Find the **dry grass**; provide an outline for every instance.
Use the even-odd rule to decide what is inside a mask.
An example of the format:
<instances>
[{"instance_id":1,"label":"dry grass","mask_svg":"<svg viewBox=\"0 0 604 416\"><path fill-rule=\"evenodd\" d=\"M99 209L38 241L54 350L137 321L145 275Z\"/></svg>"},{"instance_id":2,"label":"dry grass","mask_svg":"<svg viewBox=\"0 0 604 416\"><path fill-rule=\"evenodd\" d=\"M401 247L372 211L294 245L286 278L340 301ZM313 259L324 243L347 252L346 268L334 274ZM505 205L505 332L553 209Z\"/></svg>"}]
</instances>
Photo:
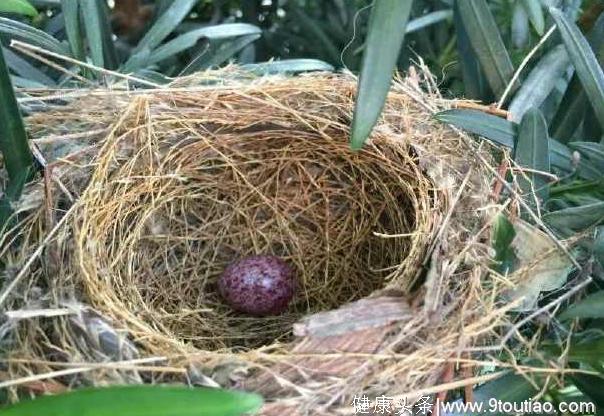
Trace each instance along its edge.
<instances>
[{"instance_id":1,"label":"dry grass","mask_svg":"<svg viewBox=\"0 0 604 416\"><path fill-rule=\"evenodd\" d=\"M22 209L24 233L7 233L0 255L19 269L62 217L63 221L6 301L9 310L44 308L46 314L9 321L15 345L9 370L16 378L51 372L47 379L64 386L93 383L182 380L175 369L187 370L188 382L255 388L277 405L330 414L349 411L353 394L403 394L439 384L446 364L462 358L465 350L492 336L505 320L506 306L498 303L498 296L507 284L488 278L490 220L496 210L489 201L493 177L479 159L490 160L490 151L431 119L432 112L450 105L440 97L428 73L396 81L383 116L368 145L356 154L349 150L347 140L356 82L351 76L319 74L295 78L273 77L257 79L234 68L175 81L169 88L131 92L118 89L61 93L67 105L54 105L57 95L31 91L23 104L51 103L46 112L29 117L28 124L54 173L31 188ZM285 315L254 319L231 312L216 295L213 285L225 266L236 257L267 252L283 257L296 267L303 289ZM394 296L409 313L407 318L361 326L346 334L346 348L338 337L298 339L292 335L291 324L312 313L336 309L361 298L377 299ZM84 370L54 377L65 363L119 362L110 368L81 365ZM164 372L157 364L147 372L131 365L142 356L168 362ZM368 347L368 329L374 337Z\"/></svg>"}]
</instances>

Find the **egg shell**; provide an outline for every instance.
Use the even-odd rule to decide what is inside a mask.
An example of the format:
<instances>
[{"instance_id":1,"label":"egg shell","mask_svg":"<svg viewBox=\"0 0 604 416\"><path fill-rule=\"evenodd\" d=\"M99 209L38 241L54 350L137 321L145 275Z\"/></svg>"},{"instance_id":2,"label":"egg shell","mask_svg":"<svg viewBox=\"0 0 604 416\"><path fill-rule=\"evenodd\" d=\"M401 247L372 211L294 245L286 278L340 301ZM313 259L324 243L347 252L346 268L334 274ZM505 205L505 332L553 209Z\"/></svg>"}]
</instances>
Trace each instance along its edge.
<instances>
[{"instance_id":1,"label":"egg shell","mask_svg":"<svg viewBox=\"0 0 604 416\"><path fill-rule=\"evenodd\" d=\"M276 256L264 255L258 255L243 258L229 265L222 274L218 282L219 292L229 305L235 310L255 316L277 315L284 312L295 295L296 289L296 279L294 270L288 263Z\"/></svg>"}]
</instances>

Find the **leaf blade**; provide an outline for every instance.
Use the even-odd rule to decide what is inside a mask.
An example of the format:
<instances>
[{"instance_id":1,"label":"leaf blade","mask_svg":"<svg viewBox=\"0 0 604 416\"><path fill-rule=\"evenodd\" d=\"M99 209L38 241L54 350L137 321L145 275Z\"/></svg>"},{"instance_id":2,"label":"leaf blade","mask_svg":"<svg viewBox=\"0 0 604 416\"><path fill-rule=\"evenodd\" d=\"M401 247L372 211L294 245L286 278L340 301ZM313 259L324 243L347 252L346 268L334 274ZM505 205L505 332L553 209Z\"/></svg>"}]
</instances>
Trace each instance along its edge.
<instances>
[{"instance_id":1,"label":"leaf blade","mask_svg":"<svg viewBox=\"0 0 604 416\"><path fill-rule=\"evenodd\" d=\"M84 414L88 416L126 416L135 415L158 416L197 416L201 415L234 416L247 412L256 412L262 404L262 399L258 395L215 389L193 389L180 387L146 386L131 385L92 389L82 389L55 396L43 396L33 400L24 401L3 410L2 414L8 416L32 416L36 415L57 416L78 416Z\"/></svg>"},{"instance_id":2,"label":"leaf blade","mask_svg":"<svg viewBox=\"0 0 604 416\"><path fill-rule=\"evenodd\" d=\"M71 49L72 54L77 60L84 61L86 56L85 49L80 21L80 9L78 1L61 0L61 9L62 9L66 35Z\"/></svg>"},{"instance_id":3,"label":"leaf blade","mask_svg":"<svg viewBox=\"0 0 604 416\"><path fill-rule=\"evenodd\" d=\"M604 290L602 290L591 294L583 299L570 305L564 312L559 315L559 319L563 321L578 318L604 318Z\"/></svg>"},{"instance_id":4,"label":"leaf blade","mask_svg":"<svg viewBox=\"0 0 604 416\"><path fill-rule=\"evenodd\" d=\"M16 99L4 58L4 54L0 48L0 103L0 127L0 149L3 155L5 167L9 177L9 182L5 194L0 203L0 226L4 225L8 217L12 213L11 202L15 201L20 197L24 184L29 178L33 170L33 157L28 143L26 131Z\"/></svg>"},{"instance_id":5,"label":"leaf blade","mask_svg":"<svg viewBox=\"0 0 604 416\"><path fill-rule=\"evenodd\" d=\"M44 32L29 25L10 19L0 17L0 33L19 39L61 55L69 55L69 51L58 40Z\"/></svg>"},{"instance_id":6,"label":"leaf blade","mask_svg":"<svg viewBox=\"0 0 604 416\"><path fill-rule=\"evenodd\" d=\"M181 0L171 4L157 19L153 25L139 42L133 51L132 56L142 53L147 54L158 46L185 18L198 0Z\"/></svg>"},{"instance_id":7,"label":"leaf blade","mask_svg":"<svg viewBox=\"0 0 604 416\"><path fill-rule=\"evenodd\" d=\"M31 17L36 17L38 14L37 10L26 0L3 0L0 4L0 13L11 13L23 15Z\"/></svg>"},{"instance_id":8,"label":"leaf blade","mask_svg":"<svg viewBox=\"0 0 604 416\"><path fill-rule=\"evenodd\" d=\"M572 22L559 10L554 8L550 8L550 12L557 26L572 62L582 83L587 96L592 106L599 121L600 125L604 127L604 74L591 47L576 25Z\"/></svg>"},{"instance_id":9,"label":"leaf blade","mask_svg":"<svg viewBox=\"0 0 604 416\"><path fill-rule=\"evenodd\" d=\"M516 124L499 117L476 110L456 109L447 110L437 113L434 117L438 120L445 123L454 125L470 132L484 137L498 144L505 146L509 148L513 148L517 132L517 128Z\"/></svg>"},{"instance_id":10,"label":"leaf blade","mask_svg":"<svg viewBox=\"0 0 604 416\"><path fill-rule=\"evenodd\" d=\"M555 86L556 81L563 77L570 64L569 58L564 45L558 45L548 52L544 57L539 60L515 95L509 107L510 117L512 121L518 122L522 119L524 114L532 107L539 107L546 99Z\"/></svg>"},{"instance_id":11,"label":"leaf blade","mask_svg":"<svg viewBox=\"0 0 604 416\"><path fill-rule=\"evenodd\" d=\"M547 179L540 172L550 173L550 159L549 144L546 121L541 112L536 107L528 110L522 119L519 130L517 142L514 152L514 160L521 167L531 169L518 177L518 182L521 189L524 194L528 194L535 190L536 195L544 202L548 196Z\"/></svg>"},{"instance_id":12,"label":"leaf blade","mask_svg":"<svg viewBox=\"0 0 604 416\"><path fill-rule=\"evenodd\" d=\"M406 24L408 20L412 4L412 0L382 0L374 4L370 17L369 28L360 76L351 129L350 144L352 149L360 149L366 141L378 120L386 100L391 83L392 76L404 38Z\"/></svg>"},{"instance_id":13,"label":"leaf blade","mask_svg":"<svg viewBox=\"0 0 604 416\"><path fill-rule=\"evenodd\" d=\"M490 86L497 96L501 95L507 86L511 82L514 72L514 68L512 62L503 42L502 38L492 14L485 0L458 0L461 19L467 32L472 46L484 71ZM513 90L520 85L517 81L511 90Z\"/></svg>"},{"instance_id":14,"label":"leaf blade","mask_svg":"<svg viewBox=\"0 0 604 416\"><path fill-rule=\"evenodd\" d=\"M213 40L238 37L250 35L261 35L261 30L256 26L244 23L234 23L230 24L225 24L210 26L190 31L177 37L154 50L144 61L146 66L159 62L185 50L195 45L200 39L205 38ZM124 68L127 70L133 70L126 62Z\"/></svg>"}]
</instances>

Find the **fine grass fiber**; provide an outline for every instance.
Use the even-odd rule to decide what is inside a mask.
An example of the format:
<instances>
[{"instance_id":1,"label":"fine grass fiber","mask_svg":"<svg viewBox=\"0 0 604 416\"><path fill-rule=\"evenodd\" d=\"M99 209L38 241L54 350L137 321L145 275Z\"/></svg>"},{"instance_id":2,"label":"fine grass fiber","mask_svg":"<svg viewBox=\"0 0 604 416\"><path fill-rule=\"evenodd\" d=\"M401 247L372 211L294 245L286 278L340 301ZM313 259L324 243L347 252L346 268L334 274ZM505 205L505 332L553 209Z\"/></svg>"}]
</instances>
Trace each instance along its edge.
<instances>
[{"instance_id":1,"label":"fine grass fiber","mask_svg":"<svg viewBox=\"0 0 604 416\"><path fill-rule=\"evenodd\" d=\"M50 380L63 386L112 382L173 381L254 389L267 397L266 414L301 412L319 403L328 415L335 408L348 408L352 395L364 393L405 393L438 383L446 362L491 335L504 320L505 310L496 300L506 284L486 278L491 256L487 242L492 174L485 164L492 149L481 148L467 137L431 119L434 112L451 105L439 96L431 76L423 72L395 82L382 118L366 146L356 153L349 149L348 138L356 84L353 76L328 74L258 77L232 67L176 80L164 89L128 91L120 82L109 89L65 92L58 97L49 92L29 91L22 104L43 102L48 108L29 117L27 124L52 174L30 186L18 209L22 233L10 229L3 238L2 259L19 271L27 261L29 270L8 297L9 310L48 310L12 321L12 356L9 369L14 378L59 371L69 363L118 363L109 368L99 366ZM255 254L273 254L294 266L301 287L288 310L279 316L257 318L234 312L218 296L215 283L226 266L235 259ZM294 335L293 324L320 312L337 311L355 301L382 298L395 299L409 314L353 328L344 335L355 347L303 347L316 339ZM334 356L356 363L323 371L320 365L291 360L303 357L333 364ZM367 329L382 328L369 349ZM146 360L162 362L149 371Z\"/></svg>"}]
</instances>

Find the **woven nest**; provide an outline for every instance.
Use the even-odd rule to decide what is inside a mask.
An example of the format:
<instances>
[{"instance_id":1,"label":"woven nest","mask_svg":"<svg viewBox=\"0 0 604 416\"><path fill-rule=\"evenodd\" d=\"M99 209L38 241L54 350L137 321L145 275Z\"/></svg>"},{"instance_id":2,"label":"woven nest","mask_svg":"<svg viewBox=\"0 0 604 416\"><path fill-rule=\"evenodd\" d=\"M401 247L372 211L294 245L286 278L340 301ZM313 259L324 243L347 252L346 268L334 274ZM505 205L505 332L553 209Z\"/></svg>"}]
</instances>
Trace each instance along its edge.
<instances>
[{"instance_id":1,"label":"woven nest","mask_svg":"<svg viewBox=\"0 0 604 416\"><path fill-rule=\"evenodd\" d=\"M19 209L25 234L7 233L2 257L18 271L29 258L27 273L9 299L9 309L44 308L56 313L16 320L9 371L13 377L63 370L68 363L117 361L111 367L100 366L47 380L44 389L111 382L176 381L256 390L268 399L264 414L331 414L348 409L353 395L428 394L444 373L443 366L490 335L504 319L504 311L495 304L502 286L488 279L488 209L492 174L482 162L490 155L466 137L431 119L433 112L451 105L440 98L429 74L396 81L382 117L369 142L360 152L351 152L347 143L356 87L356 79L347 75L318 74L299 77L254 77L232 68L175 81L168 89L131 92L119 89L72 92L59 97L32 91L25 103L49 102L47 109L28 118L28 125L49 166L45 180L31 186ZM232 260L254 254L273 254L295 267L301 287L287 312L277 316L257 318L234 312L217 295L216 280Z\"/></svg>"}]
</instances>

